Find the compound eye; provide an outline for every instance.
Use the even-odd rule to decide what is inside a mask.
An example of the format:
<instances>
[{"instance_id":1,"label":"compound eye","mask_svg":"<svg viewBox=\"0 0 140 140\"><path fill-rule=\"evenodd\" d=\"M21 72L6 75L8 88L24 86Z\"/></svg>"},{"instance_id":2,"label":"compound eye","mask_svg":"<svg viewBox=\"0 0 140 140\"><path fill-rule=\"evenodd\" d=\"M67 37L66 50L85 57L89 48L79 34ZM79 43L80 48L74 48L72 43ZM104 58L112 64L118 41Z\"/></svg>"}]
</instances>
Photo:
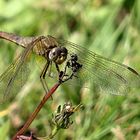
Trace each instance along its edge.
<instances>
[{"instance_id":1,"label":"compound eye","mask_svg":"<svg viewBox=\"0 0 140 140\"><path fill-rule=\"evenodd\" d=\"M62 55L58 57L59 61L64 61L65 60L63 55Z\"/></svg>"},{"instance_id":2,"label":"compound eye","mask_svg":"<svg viewBox=\"0 0 140 140\"><path fill-rule=\"evenodd\" d=\"M58 56L58 52L57 48L53 48L49 53L49 60L54 61Z\"/></svg>"},{"instance_id":3,"label":"compound eye","mask_svg":"<svg viewBox=\"0 0 140 140\"><path fill-rule=\"evenodd\" d=\"M61 53L57 59L54 61L58 64L62 64L67 58L67 54L62 52Z\"/></svg>"},{"instance_id":4,"label":"compound eye","mask_svg":"<svg viewBox=\"0 0 140 140\"><path fill-rule=\"evenodd\" d=\"M50 51L48 56L50 61L53 61L57 64L61 64L66 60L67 56L67 49L63 47L61 48L55 47L57 48L54 48Z\"/></svg>"},{"instance_id":5,"label":"compound eye","mask_svg":"<svg viewBox=\"0 0 140 140\"><path fill-rule=\"evenodd\" d=\"M56 51L52 52L52 56L55 57L56 56L56 52L54 52Z\"/></svg>"}]
</instances>

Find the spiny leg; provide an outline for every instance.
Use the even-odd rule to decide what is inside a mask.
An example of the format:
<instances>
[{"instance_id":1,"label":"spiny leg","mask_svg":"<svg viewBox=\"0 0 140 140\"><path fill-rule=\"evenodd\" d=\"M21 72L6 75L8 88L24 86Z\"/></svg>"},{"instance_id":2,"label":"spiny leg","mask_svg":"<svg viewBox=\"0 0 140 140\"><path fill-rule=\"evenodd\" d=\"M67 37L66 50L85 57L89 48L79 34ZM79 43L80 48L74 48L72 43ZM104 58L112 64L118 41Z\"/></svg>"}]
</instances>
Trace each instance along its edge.
<instances>
[{"instance_id":1,"label":"spiny leg","mask_svg":"<svg viewBox=\"0 0 140 140\"><path fill-rule=\"evenodd\" d=\"M58 76L60 74L60 70L58 64L55 63L56 69L58 73Z\"/></svg>"},{"instance_id":2,"label":"spiny leg","mask_svg":"<svg viewBox=\"0 0 140 140\"><path fill-rule=\"evenodd\" d=\"M50 61L50 67L48 69L48 76L52 78L54 78L52 74L51 76L52 63L52 61ZM59 68L58 64L54 63L57 71L58 73L58 75L60 75L60 71L61 72Z\"/></svg>"},{"instance_id":3,"label":"spiny leg","mask_svg":"<svg viewBox=\"0 0 140 140\"><path fill-rule=\"evenodd\" d=\"M58 64L55 63L56 69L58 73L59 78L59 80L62 74L63 76L61 77L65 76L68 77L70 75L66 74L66 71L68 66L67 63L64 69L64 71L60 71L60 69L58 65Z\"/></svg>"},{"instance_id":4,"label":"spiny leg","mask_svg":"<svg viewBox=\"0 0 140 140\"><path fill-rule=\"evenodd\" d=\"M49 67L50 63L51 62L47 62L44 67L42 71L40 76L40 80L44 89L46 93L50 90L49 89L45 80L46 73Z\"/></svg>"}]
</instances>

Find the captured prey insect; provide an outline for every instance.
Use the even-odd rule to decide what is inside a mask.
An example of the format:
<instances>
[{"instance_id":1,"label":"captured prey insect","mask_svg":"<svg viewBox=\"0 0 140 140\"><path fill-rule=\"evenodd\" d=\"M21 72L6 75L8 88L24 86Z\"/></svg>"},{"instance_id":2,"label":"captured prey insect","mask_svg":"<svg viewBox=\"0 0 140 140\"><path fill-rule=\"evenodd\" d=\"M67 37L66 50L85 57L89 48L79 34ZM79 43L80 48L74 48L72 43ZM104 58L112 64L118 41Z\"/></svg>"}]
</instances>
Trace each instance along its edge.
<instances>
[{"instance_id":1,"label":"captured prey insect","mask_svg":"<svg viewBox=\"0 0 140 140\"><path fill-rule=\"evenodd\" d=\"M22 87L25 83L27 79L28 74L28 69L26 66L27 62L27 58L30 53L33 53L41 57L45 58L46 62L40 75L40 79L44 89L48 91L47 84L45 79L47 71L50 75L51 71L51 65L55 65L57 75L62 75L63 73L59 66L66 65L68 66L64 68L70 68L73 73L75 72L78 76L74 76L79 78L76 79L82 79L82 81L88 82L96 85L99 89L104 90L107 94L123 95L127 94L129 89L134 87L140 83L140 75L133 69L125 65L106 58L95 53L87 49L77 45L73 43L62 39L58 39L49 35L45 36L26 37L22 37L11 33L0 32L0 38L16 43L16 44L21 46L25 49L21 54L8 68L0 77L0 100L6 100L10 97L13 97L13 94L16 94L16 90ZM23 79L19 83L21 77L22 75ZM79 70L77 72L76 68ZM70 74L68 72L68 77ZM77 61L78 58L78 63ZM70 79L72 78L67 78Z\"/></svg>"}]
</instances>

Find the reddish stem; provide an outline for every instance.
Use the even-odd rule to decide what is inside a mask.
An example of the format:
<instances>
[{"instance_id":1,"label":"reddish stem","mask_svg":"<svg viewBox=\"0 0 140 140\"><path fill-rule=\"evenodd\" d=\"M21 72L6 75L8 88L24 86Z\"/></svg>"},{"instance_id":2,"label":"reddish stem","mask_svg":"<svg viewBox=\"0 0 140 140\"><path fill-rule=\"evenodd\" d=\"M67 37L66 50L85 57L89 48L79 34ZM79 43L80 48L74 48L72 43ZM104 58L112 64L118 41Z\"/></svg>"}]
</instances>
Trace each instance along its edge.
<instances>
[{"instance_id":1,"label":"reddish stem","mask_svg":"<svg viewBox=\"0 0 140 140\"><path fill-rule=\"evenodd\" d=\"M25 131L30 125L37 115L41 109L48 99L49 99L59 86L61 84L59 83L58 83L54 85L46 95L45 93L45 95L35 110L30 116L22 128L13 136L12 140L17 140L17 136L18 136L22 135Z\"/></svg>"}]
</instances>

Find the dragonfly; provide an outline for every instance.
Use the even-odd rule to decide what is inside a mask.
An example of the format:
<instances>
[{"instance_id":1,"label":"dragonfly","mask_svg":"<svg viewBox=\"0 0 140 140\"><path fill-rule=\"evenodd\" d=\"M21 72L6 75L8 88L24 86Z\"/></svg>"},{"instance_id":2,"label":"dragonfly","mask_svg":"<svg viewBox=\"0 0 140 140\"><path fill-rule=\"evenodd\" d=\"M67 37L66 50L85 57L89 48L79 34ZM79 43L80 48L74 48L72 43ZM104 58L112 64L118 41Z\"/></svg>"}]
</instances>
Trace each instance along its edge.
<instances>
[{"instance_id":1,"label":"dragonfly","mask_svg":"<svg viewBox=\"0 0 140 140\"><path fill-rule=\"evenodd\" d=\"M7 40L16 44L24 48L24 50L19 56L0 76L0 101L4 101L15 96L17 94L17 90L21 89L27 81L30 71L28 67L28 58L30 54L34 54L40 57L45 59L45 63L40 74L40 80L45 91L49 90L48 89L47 83L45 78L47 73L49 77L51 74L53 64L56 71L53 73L58 73L58 75L61 75L62 69L67 62L67 67L72 67L76 62L76 67L81 69L77 72L73 67L72 72L76 71L77 75L73 78L69 78L69 81L74 79L84 81L85 83L94 84L99 90L103 91L108 94L119 95L126 95L130 89L140 85L140 76L138 72L132 68L128 66L101 56L83 47L76 44L63 39L56 38L50 35L44 36L34 36L24 37L11 33L4 32L0 31L0 38ZM71 58L75 60L75 61L68 62ZM77 64L77 57L79 62ZM68 72L67 76L70 75L69 72Z\"/></svg>"}]
</instances>

